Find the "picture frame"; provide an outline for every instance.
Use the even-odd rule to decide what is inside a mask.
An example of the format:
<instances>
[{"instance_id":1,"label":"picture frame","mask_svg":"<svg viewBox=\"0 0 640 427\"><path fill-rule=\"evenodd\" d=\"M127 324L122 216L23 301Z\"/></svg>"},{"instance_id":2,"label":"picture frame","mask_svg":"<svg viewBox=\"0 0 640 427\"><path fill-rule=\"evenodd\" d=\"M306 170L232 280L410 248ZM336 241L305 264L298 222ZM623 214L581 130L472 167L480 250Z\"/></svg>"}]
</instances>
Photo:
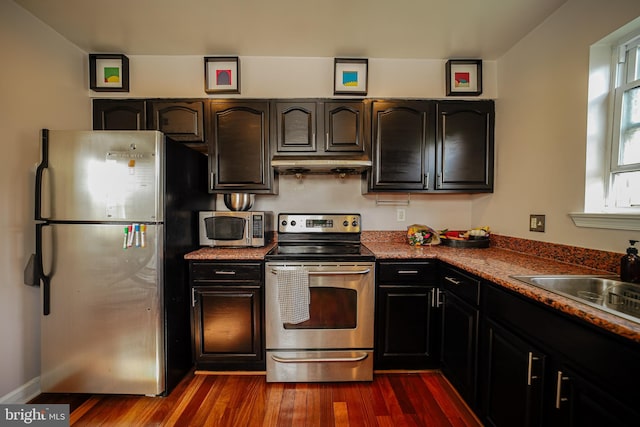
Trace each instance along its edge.
<instances>
[{"instance_id":1,"label":"picture frame","mask_svg":"<svg viewBox=\"0 0 640 427\"><path fill-rule=\"evenodd\" d=\"M90 89L97 92L129 92L129 58L123 54L89 54Z\"/></svg>"},{"instance_id":2,"label":"picture frame","mask_svg":"<svg viewBox=\"0 0 640 427\"><path fill-rule=\"evenodd\" d=\"M205 92L210 94L214 93L218 94L225 93L240 93L240 77L239 58L226 56L224 57L204 57L205 75Z\"/></svg>"},{"instance_id":3,"label":"picture frame","mask_svg":"<svg viewBox=\"0 0 640 427\"><path fill-rule=\"evenodd\" d=\"M482 59L451 59L446 62L446 96L479 96L482 92Z\"/></svg>"},{"instance_id":4,"label":"picture frame","mask_svg":"<svg viewBox=\"0 0 640 427\"><path fill-rule=\"evenodd\" d=\"M368 87L368 59L335 58L334 63L334 95L367 95Z\"/></svg>"}]
</instances>

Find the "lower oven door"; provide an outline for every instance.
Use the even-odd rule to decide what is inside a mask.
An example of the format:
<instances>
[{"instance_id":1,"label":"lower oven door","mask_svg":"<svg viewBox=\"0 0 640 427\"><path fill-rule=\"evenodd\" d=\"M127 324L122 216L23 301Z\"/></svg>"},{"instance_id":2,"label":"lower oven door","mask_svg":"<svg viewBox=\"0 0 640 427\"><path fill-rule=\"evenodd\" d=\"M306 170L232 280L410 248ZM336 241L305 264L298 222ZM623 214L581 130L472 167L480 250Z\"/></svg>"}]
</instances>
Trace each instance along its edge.
<instances>
[{"instance_id":1,"label":"lower oven door","mask_svg":"<svg viewBox=\"0 0 640 427\"><path fill-rule=\"evenodd\" d=\"M374 308L375 299L374 284L375 264L371 262L358 263L268 262L266 266L265 309L267 361L267 382L324 381L371 381L373 376ZM309 319L299 323L287 323L282 320L280 312L278 269L302 269L308 274L309 296Z\"/></svg>"}]
</instances>

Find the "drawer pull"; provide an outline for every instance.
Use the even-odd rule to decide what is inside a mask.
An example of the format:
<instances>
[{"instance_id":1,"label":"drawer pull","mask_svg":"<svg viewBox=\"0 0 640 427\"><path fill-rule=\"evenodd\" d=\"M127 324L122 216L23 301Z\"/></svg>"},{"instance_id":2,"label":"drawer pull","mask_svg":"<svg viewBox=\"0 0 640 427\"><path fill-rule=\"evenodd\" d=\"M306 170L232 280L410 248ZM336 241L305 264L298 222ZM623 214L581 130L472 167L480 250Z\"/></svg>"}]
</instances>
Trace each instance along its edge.
<instances>
[{"instance_id":1,"label":"drawer pull","mask_svg":"<svg viewBox=\"0 0 640 427\"><path fill-rule=\"evenodd\" d=\"M219 275L234 275L237 273L234 271L230 271L218 270L214 272L216 273L214 274Z\"/></svg>"},{"instance_id":2,"label":"drawer pull","mask_svg":"<svg viewBox=\"0 0 640 427\"><path fill-rule=\"evenodd\" d=\"M418 271L416 270L398 270L397 273L403 275L407 274L411 274L413 275L418 274Z\"/></svg>"},{"instance_id":3,"label":"drawer pull","mask_svg":"<svg viewBox=\"0 0 640 427\"><path fill-rule=\"evenodd\" d=\"M318 358L302 357L284 357L273 355L271 356L274 361L281 363L315 363L338 362L355 362L364 360L368 357L368 353L360 353L354 357L322 357Z\"/></svg>"},{"instance_id":4,"label":"drawer pull","mask_svg":"<svg viewBox=\"0 0 640 427\"><path fill-rule=\"evenodd\" d=\"M455 279L451 277L445 276L444 279L451 283L455 285L460 285L464 282Z\"/></svg>"}]
</instances>

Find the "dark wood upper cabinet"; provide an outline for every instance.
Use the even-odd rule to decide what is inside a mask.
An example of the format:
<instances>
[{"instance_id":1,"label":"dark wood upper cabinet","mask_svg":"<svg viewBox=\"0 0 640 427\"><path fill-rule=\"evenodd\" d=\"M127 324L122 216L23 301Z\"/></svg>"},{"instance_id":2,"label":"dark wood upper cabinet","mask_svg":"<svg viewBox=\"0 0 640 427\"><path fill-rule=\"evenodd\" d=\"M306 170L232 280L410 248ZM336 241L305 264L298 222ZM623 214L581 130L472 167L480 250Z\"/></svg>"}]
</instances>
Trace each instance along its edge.
<instances>
[{"instance_id":1,"label":"dark wood upper cabinet","mask_svg":"<svg viewBox=\"0 0 640 427\"><path fill-rule=\"evenodd\" d=\"M205 105L204 101L150 101L148 104L150 113L149 114L150 123L149 128L161 131L166 135L176 141L189 142L198 142L202 143L206 142L204 131L204 123Z\"/></svg>"},{"instance_id":2,"label":"dark wood upper cabinet","mask_svg":"<svg viewBox=\"0 0 640 427\"><path fill-rule=\"evenodd\" d=\"M212 100L210 106L211 133L209 140L210 184L210 192L220 192L245 191L267 193L271 190L272 178L272 173L269 162L269 104L268 100L246 101L224 101Z\"/></svg>"},{"instance_id":3,"label":"dark wood upper cabinet","mask_svg":"<svg viewBox=\"0 0 640 427\"><path fill-rule=\"evenodd\" d=\"M93 130L143 130L147 129L146 109L146 102L142 100L99 99L93 99Z\"/></svg>"},{"instance_id":4,"label":"dark wood upper cabinet","mask_svg":"<svg viewBox=\"0 0 640 427\"><path fill-rule=\"evenodd\" d=\"M418 191L432 189L433 176L431 170L431 138L433 102L425 101L374 101L372 107L372 151L373 163L368 190L377 191Z\"/></svg>"},{"instance_id":5,"label":"dark wood upper cabinet","mask_svg":"<svg viewBox=\"0 0 640 427\"><path fill-rule=\"evenodd\" d=\"M436 171L437 175L436 184L436 190L472 190L493 191L493 186L494 130L495 114L493 101L481 101L477 102L463 101L442 101L437 103Z\"/></svg>"},{"instance_id":6,"label":"dark wood upper cabinet","mask_svg":"<svg viewBox=\"0 0 640 427\"><path fill-rule=\"evenodd\" d=\"M306 100L278 100L273 102L273 113L272 124L274 144L274 154L287 156L292 155L336 156L366 152L365 135L365 103L361 101L344 101Z\"/></svg>"},{"instance_id":7,"label":"dark wood upper cabinet","mask_svg":"<svg viewBox=\"0 0 640 427\"><path fill-rule=\"evenodd\" d=\"M365 140L364 136L365 114L363 102L324 102L324 126L325 148L325 152L365 152Z\"/></svg>"}]
</instances>

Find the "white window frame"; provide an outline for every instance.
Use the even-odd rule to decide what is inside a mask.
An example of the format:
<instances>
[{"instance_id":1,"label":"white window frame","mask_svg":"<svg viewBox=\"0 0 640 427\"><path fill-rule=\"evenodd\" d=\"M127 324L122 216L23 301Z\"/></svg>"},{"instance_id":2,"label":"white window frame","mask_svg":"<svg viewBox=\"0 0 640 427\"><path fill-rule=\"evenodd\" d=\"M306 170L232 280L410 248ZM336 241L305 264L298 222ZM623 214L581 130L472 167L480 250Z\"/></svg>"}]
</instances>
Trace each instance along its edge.
<instances>
[{"instance_id":1,"label":"white window frame","mask_svg":"<svg viewBox=\"0 0 640 427\"><path fill-rule=\"evenodd\" d=\"M615 117L616 105L621 105L621 96L616 100L615 89L621 76L618 65L621 55L621 45L626 55L626 47L640 40L640 17L592 46L591 45L589 67L589 96L587 142L587 172L585 184L585 205L584 212L569 213L576 226L583 227L640 231L640 208L636 207L617 208L610 206L610 197L612 174L620 169L618 165L619 115Z\"/></svg>"}]
</instances>

